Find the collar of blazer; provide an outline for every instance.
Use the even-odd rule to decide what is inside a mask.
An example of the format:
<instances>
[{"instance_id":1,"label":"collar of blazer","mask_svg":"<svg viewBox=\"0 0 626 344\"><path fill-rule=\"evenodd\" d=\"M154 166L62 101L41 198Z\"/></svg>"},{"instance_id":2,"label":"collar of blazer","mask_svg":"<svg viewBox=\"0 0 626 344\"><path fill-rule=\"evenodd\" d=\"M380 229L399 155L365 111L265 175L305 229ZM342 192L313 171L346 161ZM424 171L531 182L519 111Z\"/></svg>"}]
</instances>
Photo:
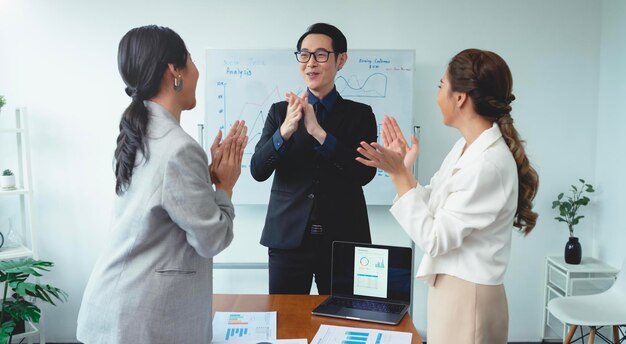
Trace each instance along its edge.
<instances>
[{"instance_id":1,"label":"collar of blazer","mask_svg":"<svg viewBox=\"0 0 626 344\"><path fill-rule=\"evenodd\" d=\"M459 157L455 164L452 172L453 174L458 170L476 161L477 158L488 148L498 141L502 136L501 132L497 123L494 123L492 127L486 130L482 133L479 136L465 151L462 156L461 153L465 145L465 141L463 138L459 140L455 146L455 153L457 157Z\"/></svg>"},{"instance_id":2,"label":"collar of blazer","mask_svg":"<svg viewBox=\"0 0 626 344\"><path fill-rule=\"evenodd\" d=\"M174 116L166 109L158 103L152 101L146 100L144 104L150 112L151 117L157 119L166 121L176 125L179 125Z\"/></svg>"}]
</instances>

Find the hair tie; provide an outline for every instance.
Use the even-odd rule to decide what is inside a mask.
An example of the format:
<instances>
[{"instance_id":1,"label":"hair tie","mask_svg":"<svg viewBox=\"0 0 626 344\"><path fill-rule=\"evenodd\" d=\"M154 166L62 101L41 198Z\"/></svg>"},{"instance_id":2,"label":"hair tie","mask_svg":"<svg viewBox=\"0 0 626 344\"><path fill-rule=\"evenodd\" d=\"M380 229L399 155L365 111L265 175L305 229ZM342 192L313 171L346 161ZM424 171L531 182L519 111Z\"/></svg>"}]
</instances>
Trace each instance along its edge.
<instances>
[{"instance_id":1,"label":"hair tie","mask_svg":"<svg viewBox=\"0 0 626 344\"><path fill-rule=\"evenodd\" d=\"M505 99L505 103L508 105L516 99L516 97L512 94L511 94Z\"/></svg>"},{"instance_id":2,"label":"hair tie","mask_svg":"<svg viewBox=\"0 0 626 344\"><path fill-rule=\"evenodd\" d=\"M137 101L141 100L141 97L139 91L136 89L138 88L130 87L131 86L125 88L125 90L126 94L131 97L133 101Z\"/></svg>"}]
</instances>

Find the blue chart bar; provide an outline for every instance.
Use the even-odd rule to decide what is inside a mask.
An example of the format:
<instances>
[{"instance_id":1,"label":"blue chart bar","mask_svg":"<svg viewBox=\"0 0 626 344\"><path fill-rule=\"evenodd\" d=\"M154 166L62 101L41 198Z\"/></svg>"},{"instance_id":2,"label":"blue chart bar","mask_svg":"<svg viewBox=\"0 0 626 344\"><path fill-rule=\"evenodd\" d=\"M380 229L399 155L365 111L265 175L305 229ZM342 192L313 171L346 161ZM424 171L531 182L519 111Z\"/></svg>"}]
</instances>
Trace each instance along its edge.
<instances>
[{"instance_id":1,"label":"blue chart bar","mask_svg":"<svg viewBox=\"0 0 626 344\"><path fill-rule=\"evenodd\" d=\"M248 334L248 329L246 328L228 328L226 332L225 340L229 341L229 338L239 336L237 337L242 337Z\"/></svg>"},{"instance_id":2,"label":"blue chart bar","mask_svg":"<svg viewBox=\"0 0 626 344\"><path fill-rule=\"evenodd\" d=\"M375 344L380 344L382 339L382 333L379 333L377 336Z\"/></svg>"},{"instance_id":3,"label":"blue chart bar","mask_svg":"<svg viewBox=\"0 0 626 344\"><path fill-rule=\"evenodd\" d=\"M342 344L361 344L366 343L368 338L369 334L364 332L359 332L349 331L347 332L346 333L346 339L342 341Z\"/></svg>"}]
</instances>

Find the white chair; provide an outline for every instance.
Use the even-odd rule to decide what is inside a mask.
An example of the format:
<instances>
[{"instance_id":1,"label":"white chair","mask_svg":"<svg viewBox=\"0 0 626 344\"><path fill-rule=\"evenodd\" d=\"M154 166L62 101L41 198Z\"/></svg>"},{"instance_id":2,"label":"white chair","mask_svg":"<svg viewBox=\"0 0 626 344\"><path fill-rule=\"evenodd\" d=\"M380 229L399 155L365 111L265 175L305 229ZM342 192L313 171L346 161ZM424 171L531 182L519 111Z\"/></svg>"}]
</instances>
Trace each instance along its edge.
<instances>
[{"instance_id":1,"label":"white chair","mask_svg":"<svg viewBox=\"0 0 626 344\"><path fill-rule=\"evenodd\" d=\"M568 296L551 300L548 305L548 309L550 313L563 322L571 325L569 332L563 343L569 344L573 337L576 330L579 326L586 326L590 327L588 343L593 343L597 333L605 342L607 338L597 332L597 328L605 326L613 328L613 343L626 343L626 336L624 332L619 326L626 326L626 258L615 282L609 289L599 294L579 296Z\"/></svg>"}]
</instances>

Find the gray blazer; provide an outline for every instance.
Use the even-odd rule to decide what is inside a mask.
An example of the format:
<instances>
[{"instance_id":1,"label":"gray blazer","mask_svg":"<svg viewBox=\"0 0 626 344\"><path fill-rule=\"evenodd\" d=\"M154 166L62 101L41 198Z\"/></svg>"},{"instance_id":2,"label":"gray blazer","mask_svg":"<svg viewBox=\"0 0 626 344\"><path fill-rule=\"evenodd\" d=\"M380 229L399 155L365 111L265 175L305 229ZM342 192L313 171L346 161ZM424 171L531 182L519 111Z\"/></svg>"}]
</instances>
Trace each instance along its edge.
<instances>
[{"instance_id":1,"label":"gray blazer","mask_svg":"<svg viewBox=\"0 0 626 344\"><path fill-rule=\"evenodd\" d=\"M233 238L234 207L225 192L213 190L208 172L207 155L194 139L184 132L171 114L157 103L145 101L151 114L148 130L149 161L138 157L129 188L125 194L115 200L110 237L93 270L85 290L78 318L77 338L86 344L193 343L210 343L212 336L211 324L212 304L212 258L228 246Z\"/></svg>"}]
</instances>

